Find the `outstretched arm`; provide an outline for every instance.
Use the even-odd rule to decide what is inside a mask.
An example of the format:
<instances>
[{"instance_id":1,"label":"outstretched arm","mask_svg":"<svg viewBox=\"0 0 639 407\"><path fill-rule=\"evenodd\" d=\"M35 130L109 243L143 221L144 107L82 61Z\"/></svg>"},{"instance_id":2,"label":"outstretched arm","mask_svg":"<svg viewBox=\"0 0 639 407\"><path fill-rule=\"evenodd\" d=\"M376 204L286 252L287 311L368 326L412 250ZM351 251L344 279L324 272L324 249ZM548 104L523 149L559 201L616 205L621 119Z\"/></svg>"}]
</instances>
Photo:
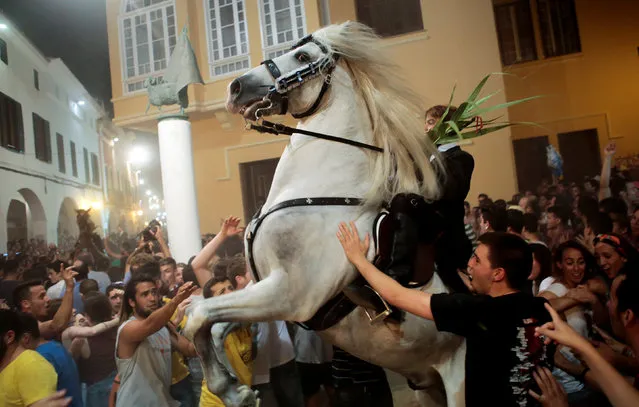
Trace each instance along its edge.
<instances>
[{"instance_id":1,"label":"outstretched arm","mask_svg":"<svg viewBox=\"0 0 639 407\"><path fill-rule=\"evenodd\" d=\"M390 304L415 315L432 320L433 316L430 305L431 301L431 294L422 292L418 290L412 290L404 287L378 269L366 259L365 254L368 250L370 242L368 234L364 241L360 241L358 232L354 222L350 222L350 227L343 222L341 222L337 236L349 261L354 265L371 286L374 289Z\"/></svg>"},{"instance_id":2,"label":"outstretched arm","mask_svg":"<svg viewBox=\"0 0 639 407\"><path fill-rule=\"evenodd\" d=\"M612 405L616 407L629 407L639 405L639 392L630 385L617 370L612 367L585 338L580 335L567 325L550 305L545 305L552 318L552 322L546 324L536 329L536 334L570 347L579 353L590 369L588 373L596 382L608 398Z\"/></svg>"},{"instance_id":3,"label":"outstretched arm","mask_svg":"<svg viewBox=\"0 0 639 407\"><path fill-rule=\"evenodd\" d=\"M131 321L124 326L121 331L116 355L121 358L128 358L132 356L139 343L154 333L158 331L169 322L178 305L192 294L197 287L193 286L191 282L187 282L179 288L178 292L175 297L162 307L154 311L145 319L136 319Z\"/></svg>"},{"instance_id":4,"label":"outstretched arm","mask_svg":"<svg viewBox=\"0 0 639 407\"><path fill-rule=\"evenodd\" d=\"M208 268L209 263L221 245L226 239L229 236L241 233L242 229L239 228L240 219L232 216L224 220L220 231L198 254L193 260L191 264L200 287L204 286L208 280L212 277L211 272Z\"/></svg>"},{"instance_id":5,"label":"outstretched arm","mask_svg":"<svg viewBox=\"0 0 639 407\"><path fill-rule=\"evenodd\" d=\"M610 180L612 163L614 156L616 152L616 144L612 142L605 147L604 154L604 161L602 167L600 178L600 187L598 199L601 200L612 196L610 185Z\"/></svg>"},{"instance_id":6,"label":"outstretched arm","mask_svg":"<svg viewBox=\"0 0 639 407\"><path fill-rule=\"evenodd\" d=\"M75 282L74 277L78 274L70 267L65 269L63 265L61 265L61 273L65 283L65 292L60 307L54 316L53 319L48 321L39 323L39 329L42 337L49 340L54 338L67 327L72 316L73 312L73 294Z\"/></svg>"},{"instance_id":7,"label":"outstretched arm","mask_svg":"<svg viewBox=\"0 0 639 407\"><path fill-rule=\"evenodd\" d=\"M68 328L63 332L62 337L62 341L68 340L72 340L79 337L81 338L90 337L97 335L118 325L119 321L119 317L112 319L112 320L100 323L96 325L90 327L74 326Z\"/></svg>"}]
</instances>

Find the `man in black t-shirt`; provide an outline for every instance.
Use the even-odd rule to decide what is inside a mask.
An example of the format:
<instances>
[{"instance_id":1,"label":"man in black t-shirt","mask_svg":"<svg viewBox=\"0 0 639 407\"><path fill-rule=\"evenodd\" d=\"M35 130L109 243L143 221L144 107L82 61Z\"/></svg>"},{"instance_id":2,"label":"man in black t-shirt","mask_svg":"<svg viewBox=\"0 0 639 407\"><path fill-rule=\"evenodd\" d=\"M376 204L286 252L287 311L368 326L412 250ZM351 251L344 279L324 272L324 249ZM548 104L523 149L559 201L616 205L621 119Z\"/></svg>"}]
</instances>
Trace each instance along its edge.
<instances>
[{"instance_id":1,"label":"man in black t-shirt","mask_svg":"<svg viewBox=\"0 0 639 407\"><path fill-rule=\"evenodd\" d=\"M519 237L511 234L496 232L490 232L480 236L478 246L468 264L468 272L471 288L479 295L461 294L432 294L405 288L375 268L365 257L369 244L369 236L362 243L352 221L350 227L344 223L340 224L338 237L348 258L378 293L389 303L408 312L434 321L439 330L457 334L467 338L466 373L466 406L531 406L539 404L528 394L534 383L532 373L537 366L546 364L548 353L543 342L534 336L534 328L552 320L544 307L544 299L531 296L528 290L524 291L532 266L532 252L527 243Z\"/></svg>"}]
</instances>

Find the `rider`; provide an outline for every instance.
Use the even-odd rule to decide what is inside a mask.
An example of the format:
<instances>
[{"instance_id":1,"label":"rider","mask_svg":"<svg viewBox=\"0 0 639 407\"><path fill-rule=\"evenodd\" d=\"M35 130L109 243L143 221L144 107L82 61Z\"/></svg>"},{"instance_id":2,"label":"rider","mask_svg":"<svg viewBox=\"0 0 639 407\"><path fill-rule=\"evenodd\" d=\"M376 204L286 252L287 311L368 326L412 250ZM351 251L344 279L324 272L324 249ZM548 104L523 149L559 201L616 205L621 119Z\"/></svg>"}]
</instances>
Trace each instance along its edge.
<instances>
[{"instance_id":1,"label":"rider","mask_svg":"<svg viewBox=\"0 0 639 407\"><path fill-rule=\"evenodd\" d=\"M459 277L457 271L464 269L472 253L472 244L466 236L464 224L464 200L470 188L470 181L474 166L473 157L455 144L438 145L444 172L438 175L442 193L437 201L427 203L423 197L413 194L399 194L393 198L389 206L389 215L393 223L389 254L384 258L378 258L376 265L384 270L391 277L406 286L412 277L416 253L421 245L434 244L434 259L439 276L450 289L457 292L466 292L467 288ZM428 134L442 117L448 107L439 105L427 110L425 116L425 130ZM444 120L448 121L457 109L451 106Z\"/></svg>"}]
</instances>

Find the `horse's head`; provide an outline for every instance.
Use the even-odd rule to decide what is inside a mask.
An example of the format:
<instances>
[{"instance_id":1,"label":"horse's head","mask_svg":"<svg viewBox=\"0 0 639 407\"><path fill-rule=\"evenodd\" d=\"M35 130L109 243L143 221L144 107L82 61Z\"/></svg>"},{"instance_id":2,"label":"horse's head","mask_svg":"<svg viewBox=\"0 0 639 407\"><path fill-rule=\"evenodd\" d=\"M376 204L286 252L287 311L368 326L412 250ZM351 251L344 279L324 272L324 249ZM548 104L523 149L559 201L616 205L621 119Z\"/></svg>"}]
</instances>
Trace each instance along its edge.
<instances>
[{"instance_id":1,"label":"horse's head","mask_svg":"<svg viewBox=\"0 0 639 407\"><path fill-rule=\"evenodd\" d=\"M316 35L312 34L305 37L297 43L287 52L275 58L263 61L260 65L231 82L228 88L227 103L227 110L232 113L241 113L246 119L253 120L270 115L291 113L296 119L312 115L317 110L325 93L330 85L331 75L336 66L338 59L338 54L334 53L328 44Z\"/></svg>"}]
</instances>

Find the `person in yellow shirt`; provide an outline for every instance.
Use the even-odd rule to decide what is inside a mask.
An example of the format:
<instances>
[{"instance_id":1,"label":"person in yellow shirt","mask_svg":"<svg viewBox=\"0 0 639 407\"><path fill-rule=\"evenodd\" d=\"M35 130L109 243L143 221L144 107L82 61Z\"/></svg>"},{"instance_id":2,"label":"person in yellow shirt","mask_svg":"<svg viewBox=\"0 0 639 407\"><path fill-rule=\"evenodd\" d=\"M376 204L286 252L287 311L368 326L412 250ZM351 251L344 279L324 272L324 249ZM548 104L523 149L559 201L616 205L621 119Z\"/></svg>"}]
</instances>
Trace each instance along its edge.
<instances>
[{"instance_id":1,"label":"person in yellow shirt","mask_svg":"<svg viewBox=\"0 0 639 407\"><path fill-rule=\"evenodd\" d=\"M227 337L224 344L226 355L240 383L250 387L252 383L252 369L253 365L252 344L252 337L250 326L246 326L232 331ZM210 279L204 286L202 291L204 298L209 298L230 293L235 290L230 280L225 275L221 275L216 272L216 276ZM202 384L202 390L199 407L224 407L222 400L209 391L205 379Z\"/></svg>"},{"instance_id":2,"label":"person in yellow shirt","mask_svg":"<svg viewBox=\"0 0 639 407\"><path fill-rule=\"evenodd\" d=\"M46 399L55 394L58 378L54 368L48 361L35 351L26 349L22 346L19 340L23 332L22 324L17 314L13 311L1 309L0 317L0 407L40 407L47 403ZM71 401L67 399L66 406Z\"/></svg>"}]
</instances>

